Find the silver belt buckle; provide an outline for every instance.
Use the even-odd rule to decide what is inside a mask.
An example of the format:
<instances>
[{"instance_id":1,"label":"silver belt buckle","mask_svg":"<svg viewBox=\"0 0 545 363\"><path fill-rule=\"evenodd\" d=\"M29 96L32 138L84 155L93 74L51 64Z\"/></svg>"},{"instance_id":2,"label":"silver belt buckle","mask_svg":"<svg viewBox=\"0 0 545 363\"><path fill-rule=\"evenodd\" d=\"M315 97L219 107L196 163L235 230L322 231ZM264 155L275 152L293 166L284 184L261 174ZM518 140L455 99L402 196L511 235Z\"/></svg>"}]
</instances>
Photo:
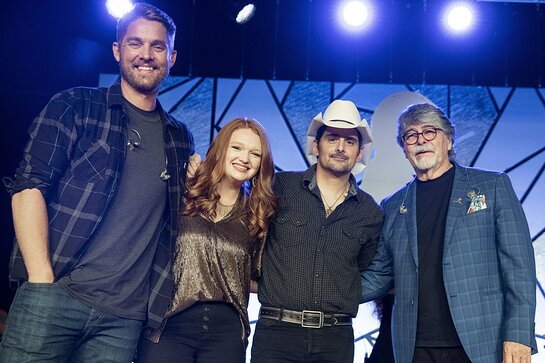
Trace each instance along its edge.
<instances>
[{"instance_id":1,"label":"silver belt buckle","mask_svg":"<svg viewBox=\"0 0 545 363\"><path fill-rule=\"evenodd\" d=\"M324 313L320 311L303 310L302 313L301 326L307 328L314 328L318 329L323 327L324 319ZM307 318L312 317L317 317L319 318L318 325L311 323L305 322L305 321L306 316Z\"/></svg>"}]
</instances>

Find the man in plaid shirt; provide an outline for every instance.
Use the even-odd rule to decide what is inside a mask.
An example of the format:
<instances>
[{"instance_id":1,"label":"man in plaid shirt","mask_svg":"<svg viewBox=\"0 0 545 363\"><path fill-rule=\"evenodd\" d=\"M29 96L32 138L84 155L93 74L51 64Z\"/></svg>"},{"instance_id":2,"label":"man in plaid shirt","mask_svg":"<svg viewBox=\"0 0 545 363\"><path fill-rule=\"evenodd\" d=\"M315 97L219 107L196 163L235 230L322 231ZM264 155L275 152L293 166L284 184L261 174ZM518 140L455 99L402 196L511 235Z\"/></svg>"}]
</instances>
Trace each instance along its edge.
<instances>
[{"instance_id":1,"label":"man in plaid shirt","mask_svg":"<svg viewBox=\"0 0 545 363\"><path fill-rule=\"evenodd\" d=\"M133 10L119 20L117 39L113 44L113 55L120 65L121 81L108 88L74 88L55 95L29 128L30 138L13 182L8 188L11 193L16 242L11 262L10 280L19 287L12 305L0 347L0 362L58 362L62 361L115 362L132 362L143 321L154 326L154 316L161 315L171 287L169 268L170 247L176 235L185 164L194 150L193 139L186 126L165 113L157 99L159 89L176 59L174 47L175 25L167 14L149 4L136 4Z\"/></svg>"}]
</instances>

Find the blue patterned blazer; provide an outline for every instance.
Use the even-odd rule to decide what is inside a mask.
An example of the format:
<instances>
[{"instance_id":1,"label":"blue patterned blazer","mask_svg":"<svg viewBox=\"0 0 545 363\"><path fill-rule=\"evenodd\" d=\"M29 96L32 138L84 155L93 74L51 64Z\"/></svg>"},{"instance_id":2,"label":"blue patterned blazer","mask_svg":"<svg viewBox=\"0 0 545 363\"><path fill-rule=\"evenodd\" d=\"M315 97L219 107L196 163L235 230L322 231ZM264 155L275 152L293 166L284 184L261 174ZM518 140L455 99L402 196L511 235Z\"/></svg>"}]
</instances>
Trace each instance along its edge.
<instances>
[{"instance_id":1,"label":"blue patterned blazer","mask_svg":"<svg viewBox=\"0 0 545 363\"><path fill-rule=\"evenodd\" d=\"M459 338L468 356L473 363L502 361L503 341L514 341L530 346L536 352L534 325L536 302L536 275L533 249L525 214L506 174L463 167L455 163L455 173L446 222L443 256L444 283L450 310ZM414 352L417 323L418 295L418 252L416 214L416 184L414 180L381 203L385 214L384 224L375 258L368 269L362 275L362 302L372 300L385 294L390 288L395 287L395 303L393 311L392 332L394 351L396 362L411 363Z\"/></svg>"}]
</instances>

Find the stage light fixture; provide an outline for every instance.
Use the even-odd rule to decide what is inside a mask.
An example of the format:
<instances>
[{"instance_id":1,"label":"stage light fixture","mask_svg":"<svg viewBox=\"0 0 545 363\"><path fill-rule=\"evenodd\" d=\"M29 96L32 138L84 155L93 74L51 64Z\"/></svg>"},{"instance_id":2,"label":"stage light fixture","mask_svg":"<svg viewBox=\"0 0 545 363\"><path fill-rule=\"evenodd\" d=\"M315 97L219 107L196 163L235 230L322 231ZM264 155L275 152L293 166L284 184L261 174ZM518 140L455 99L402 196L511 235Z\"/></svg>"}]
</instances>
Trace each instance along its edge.
<instances>
[{"instance_id":1,"label":"stage light fixture","mask_svg":"<svg viewBox=\"0 0 545 363\"><path fill-rule=\"evenodd\" d=\"M444 13L443 21L447 29L452 33L458 34L462 34L466 33L471 30L474 24L475 11L469 3L463 2L452 3L449 7L447 7Z\"/></svg>"},{"instance_id":2,"label":"stage light fixture","mask_svg":"<svg viewBox=\"0 0 545 363\"><path fill-rule=\"evenodd\" d=\"M256 9L255 5L253 4L249 4L245 6L244 6L238 13L236 17L236 22L239 24L244 24L248 22L254 16Z\"/></svg>"},{"instance_id":3,"label":"stage light fixture","mask_svg":"<svg viewBox=\"0 0 545 363\"><path fill-rule=\"evenodd\" d=\"M340 4L339 11L339 17L341 22L346 29L352 31L360 31L368 27L371 21L372 13L371 5L367 1L352 0L346 1Z\"/></svg>"},{"instance_id":4,"label":"stage light fixture","mask_svg":"<svg viewBox=\"0 0 545 363\"><path fill-rule=\"evenodd\" d=\"M106 6L108 13L117 19L121 18L125 14L133 9L134 5L131 0L107 0L106 2Z\"/></svg>"}]
</instances>

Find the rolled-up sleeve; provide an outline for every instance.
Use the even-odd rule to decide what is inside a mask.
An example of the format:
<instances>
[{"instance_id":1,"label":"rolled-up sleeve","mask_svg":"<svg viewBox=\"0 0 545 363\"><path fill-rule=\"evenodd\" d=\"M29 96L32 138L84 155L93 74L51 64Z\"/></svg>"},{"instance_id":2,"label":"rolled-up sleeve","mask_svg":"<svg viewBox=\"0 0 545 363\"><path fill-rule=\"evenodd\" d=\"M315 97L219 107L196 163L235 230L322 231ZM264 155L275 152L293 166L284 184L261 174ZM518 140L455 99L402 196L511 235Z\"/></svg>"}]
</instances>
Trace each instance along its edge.
<instances>
[{"instance_id":1,"label":"rolled-up sleeve","mask_svg":"<svg viewBox=\"0 0 545 363\"><path fill-rule=\"evenodd\" d=\"M59 93L53 97L46 106L34 120L28 130L30 137L25 147L22 160L16 171L14 181L8 185L8 192L12 195L26 189L36 188L40 190L46 199L51 188L63 173L68 164L69 158L77 133L75 129L75 112L66 99L66 94Z\"/></svg>"}]
</instances>

